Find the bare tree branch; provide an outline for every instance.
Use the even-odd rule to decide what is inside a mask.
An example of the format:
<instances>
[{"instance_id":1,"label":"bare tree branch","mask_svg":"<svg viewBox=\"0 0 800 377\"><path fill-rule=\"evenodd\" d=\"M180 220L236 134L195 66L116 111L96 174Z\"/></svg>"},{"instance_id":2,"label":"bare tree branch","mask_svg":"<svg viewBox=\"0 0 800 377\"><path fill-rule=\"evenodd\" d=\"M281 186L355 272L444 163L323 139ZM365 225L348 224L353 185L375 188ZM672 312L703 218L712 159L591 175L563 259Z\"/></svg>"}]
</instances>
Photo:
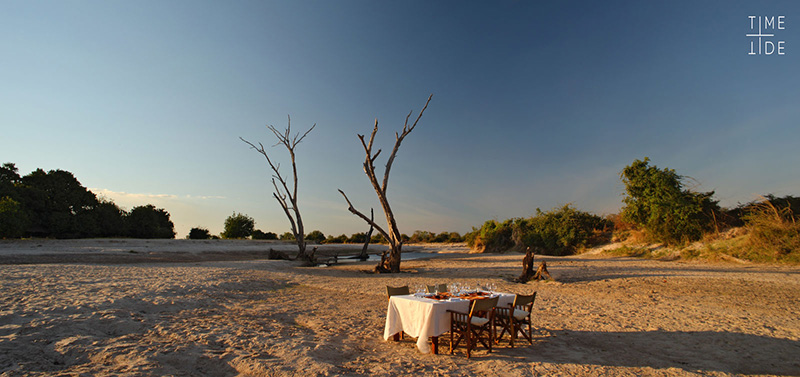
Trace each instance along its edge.
<instances>
[{"instance_id":1,"label":"bare tree branch","mask_svg":"<svg viewBox=\"0 0 800 377\"><path fill-rule=\"evenodd\" d=\"M355 208L354 207L344 192L340 189L337 190L342 194L348 205L348 210L352 213L361 218L371 226L378 230L388 241L390 239L389 234L379 225L373 219L369 218Z\"/></svg>"},{"instance_id":2,"label":"bare tree branch","mask_svg":"<svg viewBox=\"0 0 800 377\"><path fill-rule=\"evenodd\" d=\"M408 120L411 114L411 111L405 121L402 134L396 134L396 141L393 149L386 163L381 190L385 195L387 189L390 171L398 150L403 140L416 126L432 98L432 94L431 94L411 127L408 127ZM376 123L376 127L372 135L377 131L377 120Z\"/></svg>"}]
</instances>

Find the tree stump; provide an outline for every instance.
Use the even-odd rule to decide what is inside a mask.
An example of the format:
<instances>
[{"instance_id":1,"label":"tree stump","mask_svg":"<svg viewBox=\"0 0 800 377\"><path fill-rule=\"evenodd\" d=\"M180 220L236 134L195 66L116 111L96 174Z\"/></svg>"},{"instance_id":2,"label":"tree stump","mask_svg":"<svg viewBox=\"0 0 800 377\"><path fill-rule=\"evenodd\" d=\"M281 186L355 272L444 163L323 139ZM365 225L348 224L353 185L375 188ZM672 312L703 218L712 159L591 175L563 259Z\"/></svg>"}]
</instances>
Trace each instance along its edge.
<instances>
[{"instance_id":1,"label":"tree stump","mask_svg":"<svg viewBox=\"0 0 800 377\"><path fill-rule=\"evenodd\" d=\"M532 278L532 280L539 280L552 279L552 278L547 269L545 261L542 261L539 267L536 272Z\"/></svg>"},{"instance_id":2,"label":"tree stump","mask_svg":"<svg viewBox=\"0 0 800 377\"><path fill-rule=\"evenodd\" d=\"M526 283L531 280L537 280L550 279L552 278L547 269L546 262L543 261L540 265L538 269L535 269L534 258L535 254L533 248L529 247L526 250L526 254L523 260L523 273L517 278L517 282L522 283Z\"/></svg>"},{"instance_id":3,"label":"tree stump","mask_svg":"<svg viewBox=\"0 0 800 377\"><path fill-rule=\"evenodd\" d=\"M379 264L375 266L375 272L378 273L390 273L392 272L389 266L389 260L387 259L387 255L389 252L388 248L387 250L383 252L381 256L381 260Z\"/></svg>"}]
</instances>

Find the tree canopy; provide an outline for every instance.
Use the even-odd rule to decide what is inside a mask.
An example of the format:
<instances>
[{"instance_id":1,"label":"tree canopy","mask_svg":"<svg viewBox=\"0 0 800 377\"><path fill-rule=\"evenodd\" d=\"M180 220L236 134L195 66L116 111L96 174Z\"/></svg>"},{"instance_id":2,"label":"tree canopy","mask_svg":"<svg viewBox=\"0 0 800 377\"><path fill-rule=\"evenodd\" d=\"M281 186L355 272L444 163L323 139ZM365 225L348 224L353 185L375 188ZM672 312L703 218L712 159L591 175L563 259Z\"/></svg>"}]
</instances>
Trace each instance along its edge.
<instances>
[{"instance_id":1,"label":"tree canopy","mask_svg":"<svg viewBox=\"0 0 800 377\"><path fill-rule=\"evenodd\" d=\"M100 198L83 186L71 172L59 169L46 172L42 169L38 169L24 176L20 176L14 163L4 163L0 168L0 238L37 237L71 238L110 237L174 238L175 231L167 211L150 205L135 208L129 213L123 210L110 200Z\"/></svg>"},{"instance_id":2,"label":"tree canopy","mask_svg":"<svg viewBox=\"0 0 800 377\"><path fill-rule=\"evenodd\" d=\"M626 189L626 196L623 200L625 205L622 209L622 219L644 228L649 236L655 240L669 244L682 243L699 239L703 233L714 228L716 215L719 211L718 202L712 199L714 192L695 192L684 188L685 177L679 175L672 169L661 169L649 165L649 158L645 157L644 160L636 160L622 171L621 177Z\"/></svg>"},{"instance_id":3,"label":"tree canopy","mask_svg":"<svg viewBox=\"0 0 800 377\"><path fill-rule=\"evenodd\" d=\"M224 229L221 235L223 239L241 239L250 237L254 230L255 222L253 218L245 214L238 213L234 213L225 220Z\"/></svg>"}]
</instances>

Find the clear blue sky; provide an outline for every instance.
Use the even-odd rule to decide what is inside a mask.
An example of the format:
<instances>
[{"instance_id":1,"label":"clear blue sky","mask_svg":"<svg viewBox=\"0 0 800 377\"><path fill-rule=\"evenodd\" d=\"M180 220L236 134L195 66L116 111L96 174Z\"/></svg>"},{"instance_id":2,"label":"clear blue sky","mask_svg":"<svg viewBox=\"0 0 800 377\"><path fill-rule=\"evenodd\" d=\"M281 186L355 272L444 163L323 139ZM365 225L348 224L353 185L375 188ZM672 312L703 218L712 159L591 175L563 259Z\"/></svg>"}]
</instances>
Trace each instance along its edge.
<instances>
[{"instance_id":1,"label":"clear blue sky","mask_svg":"<svg viewBox=\"0 0 800 377\"><path fill-rule=\"evenodd\" d=\"M332 234L363 232L367 226L348 212L338 187L363 211L379 206L360 165L365 155L355 134L371 132L375 117L381 122L376 144L385 150L378 162L381 167L407 112L419 110L430 93L435 95L417 129L405 140L392 169L389 193L402 233L418 230L465 232L489 219L520 217L568 203L600 215L619 211L623 190L618 173L635 159L649 156L654 164L697 179L697 190L715 190L724 207L752 200L759 194L800 195L800 1L664 1L464 2L448 1L191 1L1 1L0 15L0 162L15 162L23 175L37 168L70 170L85 186L126 208L151 203L170 211L180 238L196 225L220 233L225 218L235 211L254 216L257 228L278 233L289 231L288 221L271 195L270 174L263 159L239 140L239 136L271 146L275 140L265 125L285 128L288 114L296 131L318 126L297 149L300 180L300 203L307 229ZM750 56L749 15L784 16L784 30L777 30L775 40L784 40L784 55ZM270 151L289 173L285 150L277 147Z\"/></svg>"}]
</instances>

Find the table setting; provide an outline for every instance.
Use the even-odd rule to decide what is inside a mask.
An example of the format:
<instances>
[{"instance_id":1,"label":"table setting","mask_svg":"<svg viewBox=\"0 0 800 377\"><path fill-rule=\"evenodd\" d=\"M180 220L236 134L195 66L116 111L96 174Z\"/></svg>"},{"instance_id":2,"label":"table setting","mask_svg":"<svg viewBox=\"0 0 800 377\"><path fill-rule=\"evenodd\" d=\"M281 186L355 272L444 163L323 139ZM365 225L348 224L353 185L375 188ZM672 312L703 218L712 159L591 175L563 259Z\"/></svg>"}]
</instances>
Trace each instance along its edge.
<instances>
[{"instance_id":1,"label":"table setting","mask_svg":"<svg viewBox=\"0 0 800 377\"><path fill-rule=\"evenodd\" d=\"M450 283L446 292L425 292L425 286L418 285L414 287L414 294L393 296L389 300L383 339L388 340L401 331L417 339L417 349L423 353L438 353L438 336L449 331L450 327L450 317L448 310L467 313L470 307L470 301L494 297L498 297L498 306L507 306L514 301L515 294L495 292L493 284L477 285L485 289L472 288L469 284L459 283Z\"/></svg>"}]
</instances>

